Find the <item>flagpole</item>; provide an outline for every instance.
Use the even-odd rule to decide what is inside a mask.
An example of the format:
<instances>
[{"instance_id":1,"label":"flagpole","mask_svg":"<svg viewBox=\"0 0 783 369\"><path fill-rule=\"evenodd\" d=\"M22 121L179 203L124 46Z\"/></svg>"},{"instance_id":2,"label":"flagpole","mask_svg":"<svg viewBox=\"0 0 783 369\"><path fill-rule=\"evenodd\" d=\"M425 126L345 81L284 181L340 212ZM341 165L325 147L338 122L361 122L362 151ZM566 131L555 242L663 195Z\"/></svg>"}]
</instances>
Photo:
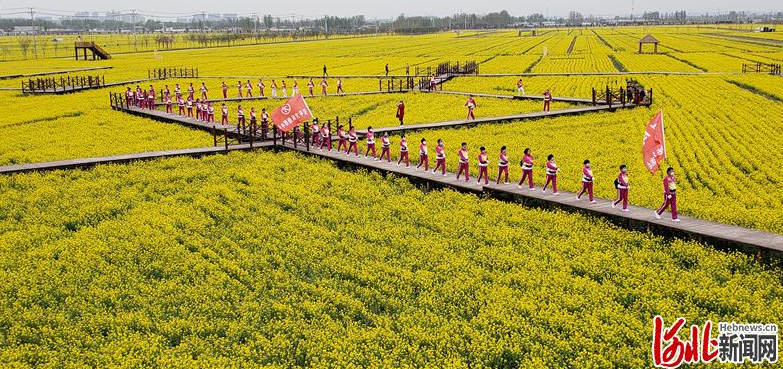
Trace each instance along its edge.
<instances>
[{"instance_id":1,"label":"flagpole","mask_svg":"<svg viewBox=\"0 0 783 369\"><path fill-rule=\"evenodd\" d=\"M664 154L664 159L668 159L667 157L667 153L665 141L665 131L664 120L662 111L662 107L660 110L661 120L661 129L663 137L662 138L662 142Z\"/></svg>"}]
</instances>

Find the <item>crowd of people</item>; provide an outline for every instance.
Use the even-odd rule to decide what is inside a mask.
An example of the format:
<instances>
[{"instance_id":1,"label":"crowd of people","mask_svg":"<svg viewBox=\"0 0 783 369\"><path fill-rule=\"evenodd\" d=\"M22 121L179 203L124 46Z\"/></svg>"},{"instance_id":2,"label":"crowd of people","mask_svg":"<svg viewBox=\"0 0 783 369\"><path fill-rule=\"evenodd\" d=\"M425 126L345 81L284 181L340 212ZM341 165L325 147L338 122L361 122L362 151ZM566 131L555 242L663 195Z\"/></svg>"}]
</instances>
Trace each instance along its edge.
<instances>
[{"instance_id":1,"label":"crowd of people","mask_svg":"<svg viewBox=\"0 0 783 369\"><path fill-rule=\"evenodd\" d=\"M418 147L419 153L419 161L415 167L409 161L409 146L406 135L402 133L399 139L399 155L396 165L425 171L434 175L448 176L446 169L447 150L442 139L438 139L435 149L435 167L430 171L429 149L426 139L422 138ZM676 181L673 168L669 167L663 180L664 201L660 208L653 213L658 220L666 210L670 208L672 221L679 222L676 197ZM381 153L377 156L375 131L369 126L365 134L366 146L363 158L392 163L390 152L391 140L386 131L380 137ZM613 208L621 207L621 211L628 212L630 183L627 165L623 164L618 166L618 173L613 182L618 197L611 203ZM350 127L347 131L340 124L337 129L337 152L359 157L361 153L358 144L358 137L355 127ZM536 190L533 177L536 159L529 148L525 148L519 164L523 172L517 184L518 188L527 188L532 191ZM581 172L581 187L575 198L580 201L585 195L590 203L595 203L594 192L595 178L590 160L583 160ZM543 168L545 172L545 181L540 190L546 194L550 187L553 195L558 196L558 177L560 170L553 154L548 154ZM330 127L314 121L311 127L311 144L321 150L333 151ZM459 163L456 178L470 182L470 165L471 159L467 142L462 142L456 156ZM496 184L509 184L509 170L510 160L507 146L502 146L497 155L497 169ZM482 146L476 158L478 174L476 185L488 185L490 181L489 172L490 158L486 148ZM307 138L297 137L301 141Z\"/></svg>"}]
</instances>

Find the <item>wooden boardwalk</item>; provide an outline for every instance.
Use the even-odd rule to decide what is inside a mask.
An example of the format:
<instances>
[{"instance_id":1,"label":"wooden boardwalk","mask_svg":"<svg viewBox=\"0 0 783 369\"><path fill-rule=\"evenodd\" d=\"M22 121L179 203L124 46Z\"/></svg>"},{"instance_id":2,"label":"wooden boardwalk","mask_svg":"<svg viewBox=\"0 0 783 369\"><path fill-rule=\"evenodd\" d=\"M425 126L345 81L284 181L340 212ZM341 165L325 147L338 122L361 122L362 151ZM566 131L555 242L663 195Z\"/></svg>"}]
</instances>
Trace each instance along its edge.
<instances>
[{"instance_id":1,"label":"wooden boardwalk","mask_svg":"<svg viewBox=\"0 0 783 369\"><path fill-rule=\"evenodd\" d=\"M534 100L543 101L543 95L523 95L519 96L515 95L490 94L484 93L475 93L458 91L442 90L437 91L431 91L432 93L436 93L468 96L492 98L508 99L515 100ZM592 99L588 98L579 98L571 97L553 96L551 101L558 102L565 102L575 104L592 104Z\"/></svg>"},{"instance_id":2,"label":"wooden boardwalk","mask_svg":"<svg viewBox=\"0 0 783 369\"><path fill-rule=\"evenodd\" d=\"M261 142L252 145L248 144L230 145L226 148L225 146L205 147L147 152L96 157L67 160L0 166L0 175L6 175L29 172L81 168L88 168L96 165L118 163L126 163L134 161L183 156L197 157L234 151L244 151L273 146L271 142Z\"/></svg>"},{"instance_id":3,"label":"wooden boardwalk","mask_svg":"<svg viewBox=\"0 0 783 369\"><path fill-rule=\"evenodd\" d=\"M134 106L122 108L115 106L114 109L135 115L166 122L179 124L187 127L201 130L212 133L225 134L232 138L236 138L240 137L246 139L250 139L249 134L241 133L236 124L225 125L219 122L206 122L185 116L181 116L177 114L171 114L159 109L154 110L142 109ZM259 132L252 138L259 141L263 139ZM161 106L159 103L158 108Z\"/></svg>"},{"instance_id":4,"label":"wooden boardwalk","mask_svg":"<svg viewBox=\"0 0 783 369\"><path fill-rule=\"evenodd\" d=\"M55 95L79 92L87 90L92 90L125 85L128 84L136 84L151 81L159 81L159 79L153 78L154 79L147 78L142 79L111 82L102 85L84 86L68 86L63 88L51 89L38 89L25 91L25 94L30 95Z\"/></svg>"},{"instance_id":5,"label":"wooden boardwalk","mask_svg":"<svg viewBox=\"0 0 783 369\"><path fill-rule=\"evenodd\" d=\"M48 75L70 73L90 71L109 69L114 68L111 66L102 66L100 67L89 67L73 69L63 70L50 71L46 72L30 73L23 74L1 75L0 80L6 79L21 78L25 78Z\"/></svg>"},{"instance_id":6,"label":"wooden boardwalk","mask_svg":"<svg viewBox=\"0 0 783 369\"><path fill-rule=\"evenodd\" d=\"M322 95L320 94L308 95L303 96L308 99L313 98L336 97L353 96L375 95L384 94L406 93L410 90L405 89L401 90L377 91L351 92L337 94L332 94ZM286 100L294 96L281 97L283 96L273 97L268 95L266 96L241 97L235 97L212 99L207 99L206 102L215 102L219 103L226 102L239 102L248 101L271 100Z\"/></svg>"},{"instance_id":7,"label":"wooden boardwalk","mask_svg":"<svg viewBox=\"0 0 783 369\"><path fill-rule=\"evenodd\" d=\"M619 108L630 108L634 106L628 105L624 107L618 106L599 105L597 106L586 106L566 109L556 110L549 112L538 112L515 114L503 116L485 117L478 117L473 120L457 120L429 123L382 127L378 127L373 129L377 135L387 132L391 134L403 132L466 126L489 123L500 123L523 120L554 117L580 114L603 111L613 111ZM363 138L366 134L366 130L356 130L357 134Z\"/></svg>"},{"instance_id":8,"label":"wooden boardwalk","mask_svg":"<svg viewBox=\"0 0 783 369\"><path fill-rule=\"evenodd\" d=\"M755 230L680 215L681 222L671 222L666 212L660 220L653 216L653 209L630 205L628 213L611 207L612 200L596 198L596 203L590 203L585 195L582 200L576 200L574 193L562 191L557 196L550 192L542 193L539 186L531 192L525 185L520 190L512 178L512 183L499 185L490 180L490 185L477 184L475 176L466 182L463 177L458 180L455 173L449 172L444 176L421 170L416 171L413 164L410 168L398 167L395 162L376 161L371 158L365 159L363 155L356 156L334 151L330 152L313 149L307 151L302 145L296 148L286 143L285 148L335 161L342 164L390 173L409 178L412 182L422 184L434 188L450 188L469 193L485 194L498 199L522 203L532 206L550 208L558 208L569 211L581 212L607 219L620 226L634 230L649 231L660 235L681 237L739 250L753 254L775 254L779 257L783 251L783 235ZM491 177L495 174L490 170Z\"/></svg>"}]
</instances>

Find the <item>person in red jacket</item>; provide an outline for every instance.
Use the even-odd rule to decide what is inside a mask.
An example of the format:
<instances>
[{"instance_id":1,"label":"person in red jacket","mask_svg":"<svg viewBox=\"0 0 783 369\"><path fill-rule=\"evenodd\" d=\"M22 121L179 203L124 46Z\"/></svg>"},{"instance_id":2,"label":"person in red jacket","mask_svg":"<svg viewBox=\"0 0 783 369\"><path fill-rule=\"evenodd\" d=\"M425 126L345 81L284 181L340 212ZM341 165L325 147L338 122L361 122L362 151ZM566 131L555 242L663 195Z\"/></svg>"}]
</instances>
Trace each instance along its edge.
<instances>
[{"instance_id":1,"label":"person in red jacket","mask_svg":"<svg viewBox=\"0 0 783 369\"><path fill-rule=\"evenodd\" d=\"M484 146L480 147L480 152L478 156L478 164L479 174L476 185L480 185L483 177L484 181L484 185L488 185L488 155Z\"/></svg>"},{"instance_id":2,"label":"person in red jacket","mask_svg":"<svg viewBox=\"0 0 783 369\"><path fill-rule=\"evenodd\" d=\"M498 172L496 184L500 184L501 176L505 173L505 178L504 185L509 183L508 179L509 175L508 166L509 162L507 154L507 150L506 146L501 146L498 162Z\"/></svg>"},{"instance_id":3,"label":"person in red jacket","mask_svg":"<svg viewBox=\"0 0 783 369\"><path fill-rule=\"evenodd\" d=\"M669 207L671 207L672 222L679 222L676 198L676 179L674 175L674 168L669 167L663 180L664 194L664 202L658 210L654 212L654 216L658 219L660 219L663 212Z\"/></svg>"},{"instance_id":4,"label":"person in red jacket","mask_svg":"<svg viewBox=\"0 0 783 369\"><path fill-rule=\"evenodd\" d=\"M612 207L615 208L621 201L623 204L622 211L627 212L629 211L628 206L628 201L629 181L627 173L627 166L623 163L619 168L620 172L615 182L615 186L618 191L618 198L613 202Z\"/></svg>"},{"instance_id":5,"label":"person in red jacket","mask_svg":"<svg viewBox=\"0 0 783 369\"><path fill-rule=\"evenodd\" d=\"M404 160L405 164L405 168L409 168L409 159L408 146L406 138L404 132L401 136L400 143L400 157L399 157L397 165L399 166L402 161Z\"/></svg>"},{"instance_id":6,"label":"person in red jacket","mask_svg":"<svg viewBox=\"0 0 783 369\"><path fill-rule=\"evenodd\" d=\"M353 126L352 125L349 129L348 138L349 143L349 147L347 151L346 150L346 155L349 155L351 149L353 149L356 157L360 156L359 155L357 141L358 141L358 137Z\"/></svg>"},{"instance_id":7,"label":"person in red jacket","mask_svg":"<svg viewBox=\"0 0 783 369\"><path fill-rule=\"evenodd\" d=\"M534 190L533 176L534 158L529 147L524 150L524 156L520 163L522 170L522 176L517 187L522 189L522 185L527 178L529 190Z\"/></svg>"},{"instance_id":8,"label":"person in red jacket","mask_svg":"<svg viewBox=\"0 0 783 369\"><path fill-rule=\"evenodd\" d=\"M444 144L442 139L438 139L436 149L435 148L436 154L436 166L431 173L436 174L437 170L440 169L442 170L442 176L446 176L446 153Z\"/></svg>"},{"instance_id":9,"label":"person in red jacket","mask_svg":"<svg viewBox=\"0 0 783 369\"><path fill-rule=\"evenodd\" d=\"M166 113L174 114L173 113L173 111L171 97L170 95L166 95L165 98L165 105Z\"/></svg>"},{"instance_id":10,"label":"person in red jacket","mask_svg":"<svg viewBox=\"0 0 783 369\"><path fill-rule=\"evenodd\" d=\"M587 192L591 203L595 203L594 196L593 186L594 182L594 178L592 170L590 161L586 159L583 163L583 167L582 186L580 192L576 195L576 199L580 200L582 195Z\"/></svg>"},{"instance_id":11,"label":"person in red jacket","mask_svg":"<svg viewBox=\"0 0 783 369\"><path fill-rule=\"evenodd\" d=\"M464 105L468 108L468 112L467 115L466 120L475 120L475 117L473 112L477 105L472 95L470 95L468 99Z\"/></svg>"},{"instance_id":12,"label":"person in red jacket","mask_svg":"<svg viewBox=\"0 0 783 369\"><path fill-rule=\"evenodd\" d=\"M388 134L388 132L384 132L381 139L382 146L382 150L381 154L378 158L379 161L386 157L387 163L391 163L390 156L390 140Z\"/></svg>"},{"instance_id":13,"label":"person in red jacket","mask_svg":"<svg viewBox=\"0 0 783 369\"><path fill-rule=\"evenodd\" d=\"M420 142L419 151L419 163L415 169L416 170L417 170L424 164L425 173L426 172L430 171L429 170L428 147L427 146L426 139L422 138Z\"/></svg>"},{"instance_id":14,"label":"person in red jacket","mask_svg":"<svg viewBox=\"0 0 783 369\"><path fill-rule=\"evenodd\" d=\"M464 171L465 175L465 181L468 182L470 178L469 177L469 154L468 147L466 142L462 142L461 147L458 153L459 159L459 167L456 178L459 179L460 176Z\"/></svg>"},{"instance_id":15,"label":"person in red jacket","mask_svg":"<svg viewBox=\"0 0 783 369\"><path fill-rule=\"evenodd\" d=\"M559 169L557 165L554 160L554 155L549 154L547 158L546 169L546 181L542 189L542 193L545 193L547 188L550 183L552 183L553 193L555 195L559 195L557 188L557 174Z\"/></svg>"},{"instance_id":16,"label":"person in red jacket","mask_svg":"<svg viewBox=\"0 0 783 369\"><path fill-rule=\"evenodd\" d=\"M366 151L364 156L366 160L367 157L368 159L368 155L371 151L372 154L372 158L377 160L376 154L376 150L374 137L374 133L371 126L368 126L366 136L365 134L366 144Z\"/></svg>"},{"instance_id":17,"label":"person in red jacket","mask_svg":"<svg viewBox=\"0 0 783 369\"><path fill-rule=\"evenodd\" d=\"M177 98L178 112L178 113L180 116L184 116L185 114L185 101L183 100L181 96Z\"/></svg>"},{"instance_id":18,"label":"person in red jacket","mask_svg":"<svg viewBox=\"0 0 783 369\"><path fill-rule=\"evenodd\" d=\"M397 104L397 108L396 117L399 121L400 125L404 125L405 105L404 103L401 99Z\"/></svg>"},{"instance_id":19,"label":"person in red jacket","mask_svg":"<svg viewBox=\"0 0 783 369\"><path fill-rule=\"evenodd\" d=\"M343 149L345 149L347 153L348 151L348 147L343 125L338 125L338 129L337 133L338 139L338 143L337 152L339 152Z\"/></svg>"},{"instance_id":20,"label":"person in red jacket","mask_svg":"<svg viewBox=\"0 0 783 369\"><path fill-rule=\"evenodd\" d=\"M550 111L550 107L552 99L552 95L550 91L550 90L547 89L544 93L544 106L543 111L548 112Z\"/></svg>"}]
</instances>

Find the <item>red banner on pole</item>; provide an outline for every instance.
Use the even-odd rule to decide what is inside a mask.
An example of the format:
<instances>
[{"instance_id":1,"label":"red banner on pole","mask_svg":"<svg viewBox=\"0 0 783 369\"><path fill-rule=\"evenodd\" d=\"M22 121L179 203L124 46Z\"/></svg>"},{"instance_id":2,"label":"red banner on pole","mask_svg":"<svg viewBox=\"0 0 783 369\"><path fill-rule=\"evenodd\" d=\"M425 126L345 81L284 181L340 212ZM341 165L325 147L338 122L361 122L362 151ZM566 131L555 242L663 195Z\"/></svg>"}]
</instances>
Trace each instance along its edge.
<instances>
[{"instance_id":1,"label":"red banner on pole","mask_svg":"<svg viewBox=\"0 0 783 369\"><path fill-rule=\"evenodd\" d=\"M298 94L290 99L284 104L273 111L271 115L272 120L281 132L288 132L292 130L301 122L309 120L312 118L312 114L302 95Z\"/></svg>"},{"instance_id":2,"label":"red banner on pole","mask_svg":"<svg viewBox=\"0 0 783 369\"><path fill-rule=\"evenodd\" d=\"M647 169L654 174L658 171L660 162L666 158L666 152L664 126L662 113L662 109L648 124L645 131L643 141L643 145L642 149L644 162Z\"/></svg>"}]
</instances>

